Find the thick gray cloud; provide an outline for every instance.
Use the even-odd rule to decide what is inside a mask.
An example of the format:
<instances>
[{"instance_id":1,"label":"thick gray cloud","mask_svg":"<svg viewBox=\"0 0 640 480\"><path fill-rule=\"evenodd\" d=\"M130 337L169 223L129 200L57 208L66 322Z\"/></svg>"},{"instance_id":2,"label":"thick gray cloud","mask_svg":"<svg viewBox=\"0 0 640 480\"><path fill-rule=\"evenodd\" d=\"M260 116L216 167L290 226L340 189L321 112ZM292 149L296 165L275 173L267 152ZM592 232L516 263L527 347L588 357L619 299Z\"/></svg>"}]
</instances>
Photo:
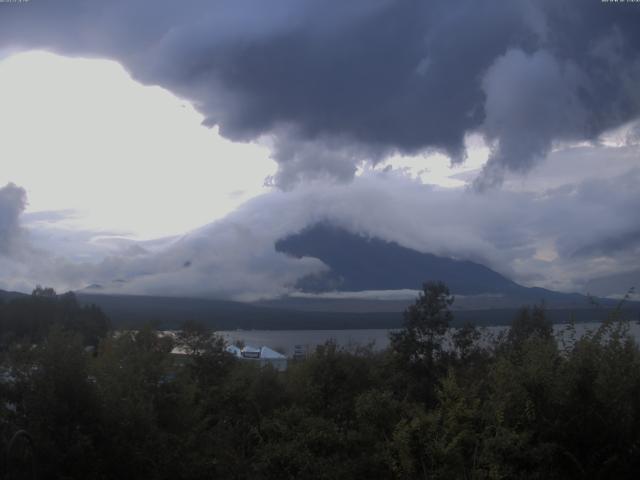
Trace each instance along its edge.
<instances>
[{"instance_id":1,"label":"thick gray cloud","mask_svg":"<svg viewBox=\"0 0 640 480\"><path fill-rule=\"evenodd\" d=\"M577 67L570 63L564 65L547 52L541 50L529 56L521 50L509 50L506 54L497 59L484 77L483 85L486 94L484 132L488 138L497 142L483 174L475 184L481 188L502 182L505 169L521 172L526 172L548 155L553 139L562 138L575 140L584 139L588 114L578 95L580 89L587 81Z\"/></svg>"},{"instance_id":2,"label":"thick gray cloud","mask_svg":"<svg viewBox=\"0 0 640 480\"><path fill-rule=\"evenodd\" d=\"M272 181L286 188L302 180L330 177L348 181L361 160L374 161L391 152L415 153L429 148L447 152L455 162L464 159L463 137L470 131L482 131L494 144L494 151L483 177L477 182L480 187L499 183L505 170L524 172L547 154L554 142L593 139L604 130L637 117L640 110L639 82L640 6L633 4L603 4L598 0L482 1L362 0L329 3L319 0L259 0L162 2L147 0L59 0L0 5L0 48L49 48L65 54L110 57L122 62L140 81L165 87L194 102L209 125L218 124L223 135L233 139L246 140L272 135L280 170Z\"/></svg>"},{"instance_id":3,"label":"thick gray cloud","mask_svg":"<svg viewBox=\"0 0 640 480\"><path fill-rule=\"evenodd\" d=\"M586 284L586 290L594 295L603 296L612 296L622 298L628 294L630 299L640 302L640 270L636 269L619 273L604 276L593 279Z\"/></svg>"},{"instance_id":4,"label":"thick gray cloud","mask_svg":"<svg viewBox=\"0 0 640 480\"><path fill-rule=\"evenodd\" d=\"M26 206L26 192L22 188L10 183L0 189L0 256L9 256L18 246L22 232L19 221L19 218Z\"/></svg>"}]
</instances>

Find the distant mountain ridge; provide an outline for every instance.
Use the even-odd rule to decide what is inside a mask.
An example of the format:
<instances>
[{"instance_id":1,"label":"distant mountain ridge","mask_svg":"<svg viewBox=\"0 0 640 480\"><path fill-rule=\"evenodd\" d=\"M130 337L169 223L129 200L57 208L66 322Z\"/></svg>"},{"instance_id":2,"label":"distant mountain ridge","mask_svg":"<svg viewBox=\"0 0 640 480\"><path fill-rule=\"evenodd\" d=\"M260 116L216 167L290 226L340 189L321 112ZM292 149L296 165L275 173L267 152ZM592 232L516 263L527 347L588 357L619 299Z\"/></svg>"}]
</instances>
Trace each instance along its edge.
<instances>
[{"instance_id":1,"label":"distant mountain ridge","mask_svg":"<svg viewBox=\"0 0 640 480\"><path fill-rule=\"evenodd\" d=\"M17 292L0 290L0 301L9 301L20 297L25 296L25 294Z\"/></svg>"},{"instance_id":2,"label":"distant mountain ridge","mask_svg":"<svg viewBox=\"0 0 640 480\"><path fill-rule=\"evenodd\" d=\"M278 240L275 244L276 251L300 258L304 256L317 258L329 267L330 271L324 274L304 277L295 286L301 290L310 293L320 293L330 291L353 292L373 290L384 290L419 289L425 281L443 281L456 296L500 295L504 300L491 300L491 308L506 308L543 301L555 308L584 308L588 306L587 296L574 293L561 293L542 288L522 286L486 266L470 261L452 259L410 249L393 242L352 233L342 228L323 222L308 227L300 232ZM603 303L611 307L616 302L604 299Z\"/></svg>"},{"instance_id":3,"label":"distant mountain ridge","mask_svg":"<svg viewBox=\"0 0 640 480\"><path fill-rule=\"evenodd\" d=\"M326 223L318 223L298 233L279 240L274 244L277 251L297 257L308 256L318 258L331 268L331 272L325 276L307 277L298 283L301 290L315 293L329 290L348 291L418 289L424 281L444 281L454 293L465 295L511 293L525 288L485 266L471 261L453 259L420 252L402 246L397 243L351 233L345 230Z\"/></svg>"}]
</instances>

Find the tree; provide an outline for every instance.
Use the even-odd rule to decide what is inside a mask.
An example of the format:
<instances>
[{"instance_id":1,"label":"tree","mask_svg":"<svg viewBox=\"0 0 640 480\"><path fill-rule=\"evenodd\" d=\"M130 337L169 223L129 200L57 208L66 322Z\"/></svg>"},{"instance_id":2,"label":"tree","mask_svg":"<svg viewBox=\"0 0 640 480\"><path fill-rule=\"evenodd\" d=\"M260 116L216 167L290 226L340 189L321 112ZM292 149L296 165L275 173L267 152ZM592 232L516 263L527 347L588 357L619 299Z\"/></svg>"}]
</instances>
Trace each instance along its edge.
<instances>
[{"instance_id":1,"label":"tree","mask_svg":"<svg viewBox=\"0 0 640 480\"><path fill-rule=\"evenodd\" d=\"M201 389L205 391L220 384L229 372L234 359L232 355L226 351L226 342L224 338L200 322L188 320L182 323L181 330L177 333L176 340L178 346L182 348L188 359L187 367L190 373Z\"/></svg>"},{"instance_id":2,"label":"tree","mask_svg":"<svg viewBox=\"0 0 640 480\"><path fill-rule=\"evenodd\" d=\"M88 373L88 357L85 353L80 335L65 331L57 324L51 330L47 338L35 348L25 346L21 352L16 351L12 361L15 395L15 421L26 428L32 436L43 478L92 478L86 473L94 468L97 452L92 440L92 434L99 417L99 401Z\"/></svg>"},{"instance_id":3,"label":"tree","mask_svg":"<svg viewBox=\"0 0 640 480\"><path fill-rule=\"evenodd\" d=\"M183 406L187 392L181 392L175 381L175 368L172 356L173 340L168 336L163 336L148 325L136 332L123 332L106 339L101 344L91 372L102 405L100 430L96 440L106 472L105 478L171 478L180 464L182 451L176 438L185 425L191 426L190 409Z\"/></svg>"},{"instance_id":4,"label":"tree","mask_svg":"<svg viewBox=\"0 0 640 480\"><path fill-rule=\"evenodd\" d=\"M521 308L511 325L507 337L508 344L513 348L519 348L527 340L532 336L536 336L544 340L549 340L553 338L553 326L546 316L545 305L542 303L532 307L526 306Z\"/></svg>"},{"instance_id":5,"label":"tree","mask_svg":"<svg viewBox=\"0 0 640 480\"><path fill-rule=\"evenodd\" d=\"M47 336L54 325L60 325L64 330L81 334L84 345L97 346L100 340L106 336L110 326L108 318L99 307L92 305L81 305L72 291L58 296L55 290L38 286L30 296L19 297L12 300L2 307L2 323L0 331L0 348L6 348L10 343L20 342L35 344L41 343Z\"/></svg>"},{"instance_id":6,"label":"tree","mask_svg":"<svg viewBox=\"0 0 640 480\"><path fill-rule=\"evenodd\" d=\"M395 359L401 370L407 372L412 378L411 386L416 388L414 394L429 403L434 400L434 385L437 378L442 376L446 369L442 362L445 335L453 318L450 307L454 303L454 298L445 284L441 282L423 284L423 290L419 295L414 304L407 308L404 313L404 329L390 334L391 348Z\"/></svg>"}]
</instances>

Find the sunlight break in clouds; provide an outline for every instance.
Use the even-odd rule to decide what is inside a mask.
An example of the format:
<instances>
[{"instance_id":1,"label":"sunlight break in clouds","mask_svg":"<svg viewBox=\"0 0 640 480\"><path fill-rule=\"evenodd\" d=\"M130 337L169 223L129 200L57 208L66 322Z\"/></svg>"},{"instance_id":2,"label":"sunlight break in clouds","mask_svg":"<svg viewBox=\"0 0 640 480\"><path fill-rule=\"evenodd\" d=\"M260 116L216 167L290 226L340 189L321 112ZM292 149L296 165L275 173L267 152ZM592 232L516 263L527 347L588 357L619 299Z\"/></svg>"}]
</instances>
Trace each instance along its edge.
<instances>
[{"instance_id":1,"label":"sunlight break in clouds","mask_svg":"<svg viewBox=\"0 0 640 480\"><path fill-rule=\"evenodd\" d=\"M0 128L4 138L0 145L0 185L12 182L26 189L29 197L28 212L70 210L64 223L75 228L117 232L144 239L180 234L225 215L247 199L265 191L264 179L276 170L266 148L250 143L236 144L219 136L216 130L201 125L202 117L190 104L159 87L139 85L118 63L105 60L63 57L45 52L27 52L0 59Z\"/></svg>"}]
</instances>

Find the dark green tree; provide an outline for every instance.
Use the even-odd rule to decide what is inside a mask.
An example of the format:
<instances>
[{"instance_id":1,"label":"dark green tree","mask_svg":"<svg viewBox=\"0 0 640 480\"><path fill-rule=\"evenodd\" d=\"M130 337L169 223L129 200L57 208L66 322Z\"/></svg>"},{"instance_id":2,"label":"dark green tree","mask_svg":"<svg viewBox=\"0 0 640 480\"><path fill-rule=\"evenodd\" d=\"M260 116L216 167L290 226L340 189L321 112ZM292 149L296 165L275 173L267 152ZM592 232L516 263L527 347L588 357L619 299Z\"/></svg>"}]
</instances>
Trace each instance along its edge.
<instances>
[{"instance_id":1,"label":"dark green tree","mask_svg":"<svg viewBox=\"0 0 640 480\"><path fill-rule=\"evenodd\" d=\"M415 303L405 310L403 327L400 331L391 333L390 338L391 349L394 362L400 371L408 375L409 379L399 380L407 386L410 397L431 404L435 401L435 389L438 378L442 377L446 371L445 337L453 318L450 308L454 300L447 286L441 282L425 283Z\"/></svg>"},{"instance_id":2,"label":"dark green tree","mask_svg":"<svg viewBox=\"0 0 640 480\"><path fill-rule=\"evenodd\" d=\"M516 348L522 345L530 336L535 336L547 340L553 338L553 328L552 324L547 318L544 302L532 307L528 306L522 307L512 322L507 337L507 341L509 345Z\"/></svg>"}]
</instances>

